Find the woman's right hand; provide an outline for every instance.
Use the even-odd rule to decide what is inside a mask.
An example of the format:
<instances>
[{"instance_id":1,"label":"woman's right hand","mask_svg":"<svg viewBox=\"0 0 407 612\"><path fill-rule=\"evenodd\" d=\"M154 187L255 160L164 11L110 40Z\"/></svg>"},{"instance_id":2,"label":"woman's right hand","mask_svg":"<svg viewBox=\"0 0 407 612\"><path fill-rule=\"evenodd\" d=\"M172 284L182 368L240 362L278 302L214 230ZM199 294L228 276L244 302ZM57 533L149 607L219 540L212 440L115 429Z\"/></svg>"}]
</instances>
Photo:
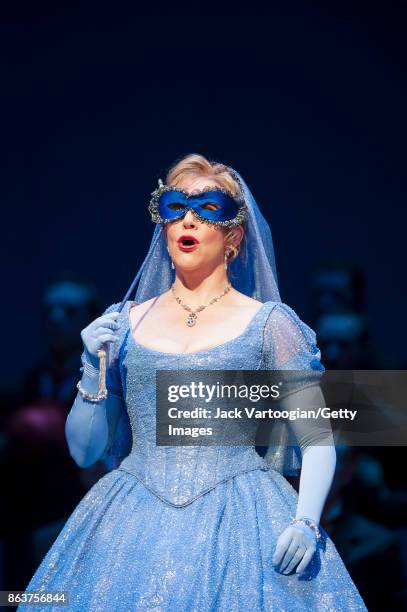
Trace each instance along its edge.
<instances>
[{"instance_id":1,"label":"woman's right hand","mask_svg":"<svg viewBox=\"0 0 407 612\"><path fill-rule=\"evenodd\" d=\"M115 332L119 326L117 319L120 313L118 312L110 312L112 313L105 314L97 318L81 331L81 336L86 353L87 358L94 367L98 367L99 365L98 351L102 349L104 344L116 340Z\"/></svg>"}]
</instances>

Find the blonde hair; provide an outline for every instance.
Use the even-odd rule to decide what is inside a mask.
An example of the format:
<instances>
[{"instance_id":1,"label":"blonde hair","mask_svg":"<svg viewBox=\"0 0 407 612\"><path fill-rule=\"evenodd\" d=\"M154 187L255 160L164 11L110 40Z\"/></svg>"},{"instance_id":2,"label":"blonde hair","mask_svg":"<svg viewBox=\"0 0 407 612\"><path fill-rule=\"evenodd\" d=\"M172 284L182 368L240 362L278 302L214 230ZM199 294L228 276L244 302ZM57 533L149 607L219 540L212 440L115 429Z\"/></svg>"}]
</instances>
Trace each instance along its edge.
<instances>
[{"instance_id":1,"label":"blonde hair","mask_svg":"<svg viewBox=\"0 0 407 612\"><path fill-rule=\"evenodd\" d=\"M175 162L169 170L165 179L165 183L175 187L179 186L185 178L192 178L205 177L216 182L222 188L230 192L233 196L237 196L240 192L240 186L232 176L228 170L227 166L221 163L209 160L205 157L199 154L189 154ZM243 249L238 248L227 245L232 251L232 256L228 258L228 264L235 259L240 251L242 259L243 257ZM245 231L239 246L244 246L246 238ZM233 228L226 233L225 238L226 241L233 232ZM241 225L244 231L245 229L244 221Z\"/></svg>"}]
</instances>

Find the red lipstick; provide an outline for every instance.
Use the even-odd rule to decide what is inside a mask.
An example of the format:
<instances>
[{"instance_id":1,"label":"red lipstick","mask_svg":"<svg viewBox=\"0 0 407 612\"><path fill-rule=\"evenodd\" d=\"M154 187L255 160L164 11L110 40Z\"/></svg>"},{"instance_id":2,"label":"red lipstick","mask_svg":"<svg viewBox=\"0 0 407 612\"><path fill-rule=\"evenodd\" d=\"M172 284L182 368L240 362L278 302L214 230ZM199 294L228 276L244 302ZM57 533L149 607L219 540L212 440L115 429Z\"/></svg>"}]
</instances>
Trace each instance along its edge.
<instances>
[{"instance_id":1,"label":"red lipstick","mask_svg":"<svg viewBox=\"0 0 407 612\"><path fill-rule=\"evenodd\" d=\"M191 235L182 235L178 238L177 243L179 247L181 251L190 251L194 250L198 247L199 241L197 238Z\"/></svg>"}]
</instances>

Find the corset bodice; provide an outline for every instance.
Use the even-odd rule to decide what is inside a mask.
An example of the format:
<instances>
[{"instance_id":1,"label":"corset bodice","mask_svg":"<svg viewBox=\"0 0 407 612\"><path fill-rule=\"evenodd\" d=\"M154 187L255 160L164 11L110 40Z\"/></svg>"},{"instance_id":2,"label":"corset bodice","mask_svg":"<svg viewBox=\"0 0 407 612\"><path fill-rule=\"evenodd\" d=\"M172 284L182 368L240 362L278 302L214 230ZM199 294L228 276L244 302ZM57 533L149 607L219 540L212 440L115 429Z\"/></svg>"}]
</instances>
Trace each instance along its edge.
<instances>
[{"instance_id":1,"label":"corset bodice","mask_svg":"<svg viewBox=\"0 0 407 612\"><path fill-rule=\"evenodd\" d=\"M133 438L131 453L120 463L119 469L130 472L155 494L168 503L175 506L184 506L222 482L238 474L257 469L271 469L258 454L253 445L249 443L253 436L252 425L247 424L247 432L242 431L242 444L237 446L156 446L156 370L184 370L221 370L260 369L262 360L262 331L264 322L275 303L267 301L254 315L242 334L231 340L206 350L193 353L166 353L147 348L133 338L130 327L126 331L120 356L120 372Z\"/></svg>"}]
</instances>

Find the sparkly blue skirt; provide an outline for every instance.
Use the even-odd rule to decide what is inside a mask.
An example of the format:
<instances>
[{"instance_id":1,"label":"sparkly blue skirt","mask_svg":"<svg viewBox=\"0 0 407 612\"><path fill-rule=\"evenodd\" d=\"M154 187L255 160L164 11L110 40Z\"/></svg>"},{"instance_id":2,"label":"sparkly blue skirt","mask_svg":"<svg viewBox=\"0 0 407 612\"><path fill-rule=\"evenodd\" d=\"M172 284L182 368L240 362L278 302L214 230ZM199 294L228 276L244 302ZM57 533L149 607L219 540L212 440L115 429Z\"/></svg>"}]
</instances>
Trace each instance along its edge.
<instances>
[{"instance_id":1,"label":"sparkly blue skirt","mask_svg":"<svg viewBox=\"0 0 407 612\"><path fill-rule=\"evenodd\" d=\"M340 611L367 610L333 543L323 531L324 537L305 573L285 575L275 569L271 561L278 537L295 514L297 493L284 477L274 470L256 470L238 475L220 484L188 505L178 508L164 503L131 474L117 468L103 476L87 493L75 509L29 583L26 591L67 591L70 605L25 605L18 608L20 612L30 610L86 612L125 612L145 610L160 612L306 611Z\"/></svg>"}]
</instances>

